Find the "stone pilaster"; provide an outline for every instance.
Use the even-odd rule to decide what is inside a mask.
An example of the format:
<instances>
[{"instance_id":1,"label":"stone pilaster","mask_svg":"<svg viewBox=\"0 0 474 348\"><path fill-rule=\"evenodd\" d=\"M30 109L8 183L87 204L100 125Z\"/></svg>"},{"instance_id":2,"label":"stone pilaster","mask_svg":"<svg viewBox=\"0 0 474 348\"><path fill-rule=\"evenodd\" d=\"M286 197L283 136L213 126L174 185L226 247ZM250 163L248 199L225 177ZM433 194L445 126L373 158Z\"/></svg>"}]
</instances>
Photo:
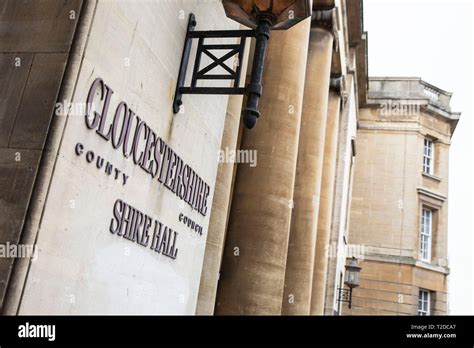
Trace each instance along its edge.
<instances>
[{"instance_id":1,"label":"stone pilaster","mask_svg":"<svg viewBox=\"0 0 474 348\"><path fill-rule=\"evenodd\" d=\"M331 229L329 243L331 247L331 254L328 260L327 282L326 286L325 305L325 315L333 315L338 306L337 299L337 289L340 285L340 272L344 270L344 266L346 262L346 255L344 239L344 235L349 224L348 216L350 209L350 204L352 188L352 181L353 161L352 156L355 156L355 148L352 143L356 134L355 131L355 115L351 114L350 102L343 103L340 118L336 172L335 179L334 198ZM346 77L344 94L349 98L353 85L353 74L347 74Z\"/></svg>"}]
</instances>

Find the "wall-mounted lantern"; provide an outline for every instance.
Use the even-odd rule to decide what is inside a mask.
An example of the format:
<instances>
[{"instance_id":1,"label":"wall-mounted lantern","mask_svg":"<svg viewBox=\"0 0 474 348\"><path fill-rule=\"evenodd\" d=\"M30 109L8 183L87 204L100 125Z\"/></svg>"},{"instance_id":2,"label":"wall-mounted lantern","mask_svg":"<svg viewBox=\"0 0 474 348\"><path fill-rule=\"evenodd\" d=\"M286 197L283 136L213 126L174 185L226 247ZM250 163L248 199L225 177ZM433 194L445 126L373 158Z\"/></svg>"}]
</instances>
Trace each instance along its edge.
<instances>
[{"instance_id":1,"label":"wall-mounted lantern","mask_svg":"<svg viewBox=\"0 0 474 348\"><path fill-rule=\"evenodd\" d=\"M259 100L262 94L262 82L265 57L271 30L286 30L311 15L310 0L222 0L225 12L228 17L251 28L250 30L200 31L194 31L197 24L195 16L190 13L185 42L173 105L174 114L179 112L183 94L247 94L247 104L243 111L243 121L246 128L250 129L254 127L260 114L259 107ZM256 41L250 82L245 88L239 87L241 76L241 63L234 69L226 64L227 60L237 55L240 63L243 56L247 37L255 37ZM193 39L198 39L198 44L190 86L185 86L186 75ZM197 80L228 80L232 81L232 87L197 87ZM205 38L240 38L240 44L205 44ZM211 63L204 67L200 66L203 53L211 59ZM217 66L225 70L226 74L210 74L209 72ZM229 51L219 58L211 52L218 50L227 50Z\"/></svg>"},{"instance_id":2,"label":"wall-mounted lantern","mask_svg":"<svg viewBox=\"0 0 474 348\"><path fill-rule=\"evenodd\" d=\"M345 266L345 273L344 284L349 288L344 288L342 287L338 288L338 295L337 302L348 302L348 308L351 309L352 299L352 289L359 286L359 275L361 268L358 264L356 259L357 258L353 257L349 264Z\"/></svg>"}]
</instances>

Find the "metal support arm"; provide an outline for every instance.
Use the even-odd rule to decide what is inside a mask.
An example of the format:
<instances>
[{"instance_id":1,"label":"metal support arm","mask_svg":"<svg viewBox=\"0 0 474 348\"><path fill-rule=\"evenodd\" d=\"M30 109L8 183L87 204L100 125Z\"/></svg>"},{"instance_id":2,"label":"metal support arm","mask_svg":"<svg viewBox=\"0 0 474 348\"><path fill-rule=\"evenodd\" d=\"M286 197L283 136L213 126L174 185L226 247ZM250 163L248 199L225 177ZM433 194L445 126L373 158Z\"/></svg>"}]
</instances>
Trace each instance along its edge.
<instances>
[{"instance_id":1,"label":"metal support arm","mask_svg":"<svg viewBox=\"0 0 474 348\"><path fill-rule=\"evenodd\" d=\"M251 129L255 126L258 117L260 117L259 104L259 100L262 94L262 83L264 67L264 62L269 39L270 37L270 29L271 23L268 19L264 18L259 21L256 30L256 41L255 50L250 83L247 89L247 105L243 112L243 121L246 128Z\"/></svg>"},{"instance_id":2,"label":"metal support arm","mask_svg":"<svg viewBox=\"0 0 474 348\"><path fill-rule=\"evenodd\" d=\"M250 129L254 127L260 114L259 107L259 100L262 94L263 67L270 34L271 18L263 16L259 19L256 30L195 31L194 30L197 24L194 14L190 13L185 41L173 104L173 112L178 114L183 103L182 98L183 94L217 94L224 95L247 94L247 106L243 112L243 121L245 126ZM250 84L246 87L240 87L242 61L247 37L256 37L256 42ZM186 77L193 39L198 39L198 44L190 86L185 86ZM229 80L233 82L232 87L197 87L197 80L215 81L220 80ZM206 44L204 40L209 38L240 38L240 42L236 44ZM238 56L238 63L235 68L228 66L225 62L236 55ZM201 68L201 58L203 54L209 57L212 61L206 66ZM217 67L222 69L227 73L214 74L210 72ZM225 54L219 57L212 52L220 50L228 50Z\"/></svg>"},{"instance_id":3,"label":"metal support arm","mask_svg":"<svg viewBox=\"0 0 474 348\"><path fill-rule=\"evenodd\" d=\"M348 307L350 310L352 303L352 288L338 288L338 295L337 302L346 302L348 303Z\"/></svg>"}]
</instances>

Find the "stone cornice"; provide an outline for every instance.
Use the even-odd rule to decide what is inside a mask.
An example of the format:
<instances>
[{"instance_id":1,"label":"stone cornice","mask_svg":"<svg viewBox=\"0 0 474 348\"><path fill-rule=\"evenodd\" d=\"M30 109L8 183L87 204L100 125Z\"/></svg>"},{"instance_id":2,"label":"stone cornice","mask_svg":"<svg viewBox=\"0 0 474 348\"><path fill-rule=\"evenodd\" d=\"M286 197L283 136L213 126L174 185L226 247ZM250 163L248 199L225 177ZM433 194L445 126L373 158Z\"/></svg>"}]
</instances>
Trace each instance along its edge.
<instances>
[{"instance_id":1,"label":"stone cornice","mask_svg":"<svg viewBox=\"0 0 474 348\"><path fill-rule=\"evenodd\" d=\"M452 93L443 90L424 81L418 77L369 77L369 90L365 106L381 105L394 100L401 104L416 104L429 114L434 116L441 117L451 125L451 136L454 131L460 117L461 113L451 111L450 104Z\"/></svg>"},{"instance_id":2,"label":"stone cornice","mask_svg":"<svg viewBox=\"0 0 474 348\"><path fill-rule=\"evenodd\" d=\"M393 252L393 249L387 248L379 248L375 247L365 246L364 258L362 259L365 261L374 261L392 263L399 263L412 266L427 269L436 272L447 274L450 272L449 267L433 263L429 263L419 260L413 256L411 251L407 250L398 250L399 254L395 255Z\"/></svg>"},{"instance_id":3,"label":"stone cornice","mask_svg":"<svg viewBox=\"0 0 474 348\"><path fill-rule=\"evenodd\" d=\"M424 129L430 129L437 132L437 131L420 124L416 121L399 119L400 120L386 121L387 122L379 121L367 120L363 119L358 121L358 130L375 131L388 131L399 132L414 133L418 133L422 135L426 135L428 133ZM444 134L440 133L436 133L438 138L437 143L449 146L450 144L449 139L449 135Z\"/></svg>"},{"instance_id":4,"label":"stone cornice","mask_svg":"<svg viewBox=\"0 0 474 348\"><path fill-rule=\"evenodd\" d=\"M441 202L441 203L445 201L447 198L447 197L441 194L430 190L422 187L417 187L417 190L418 194L421 194L436 200Z\"/></svg>"}]
</instances>

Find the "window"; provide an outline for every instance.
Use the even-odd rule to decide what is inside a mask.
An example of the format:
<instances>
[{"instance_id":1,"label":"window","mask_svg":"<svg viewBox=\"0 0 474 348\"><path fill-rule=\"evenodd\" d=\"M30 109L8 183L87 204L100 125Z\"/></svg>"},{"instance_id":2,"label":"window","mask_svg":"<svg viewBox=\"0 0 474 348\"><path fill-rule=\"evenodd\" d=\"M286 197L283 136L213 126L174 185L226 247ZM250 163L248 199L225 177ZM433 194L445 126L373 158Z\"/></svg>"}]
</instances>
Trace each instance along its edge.
<instances>
[{"instance_id":1,"label":"window","mask_svg":"<svg viewBox=\"0 0 474 348\"><path fill-rule=\"evenodd\" d=\"M418 315L423 316L429 316L430 314L430 292L426 290L421 290L420 288L419 292L418 305Z\"/></svg>"},{"instance_id":2,"label":"window","mask_svg":"<svg viewBox=\"0 0 474 348\"><path fill-rule=\"evenodd\" d=\"M434 144L432 140L425 137L424 142L423 164L423 172L430 175L434 175Z\"/></svg>"},{"instance_id":3,"label":"window","mask_svg":"<svg viewBox=\"0 0 474 348\"><path fill-rule=\"evenodd\" d=\"M433 210L426 208L422 208L421 228L420 243L420 257L422 260L430 262L431 260L431 246L432 232Z\"/></svg>"}]
</instances>

